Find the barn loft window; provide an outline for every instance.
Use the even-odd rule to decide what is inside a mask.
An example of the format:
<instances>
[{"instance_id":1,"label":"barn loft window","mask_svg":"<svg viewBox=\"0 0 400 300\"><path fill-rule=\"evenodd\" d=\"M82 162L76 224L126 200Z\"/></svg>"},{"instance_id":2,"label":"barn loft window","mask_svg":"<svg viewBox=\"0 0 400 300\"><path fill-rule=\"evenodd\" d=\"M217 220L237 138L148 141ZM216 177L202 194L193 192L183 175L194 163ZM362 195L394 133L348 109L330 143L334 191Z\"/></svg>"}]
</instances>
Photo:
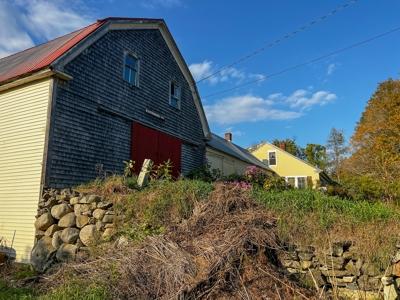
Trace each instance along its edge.
<instances>
[{"instance_id":1,"label":"barn loft window","mask_svg":"<svg viewBox=\"0 0 400 300\"><path fill-rule=\"evenodd\" d=\"M174 83L172 81L170 84L170 105L172 105L174 107L179 109L180 107L180 87Z\"/></svg>"},{"instance_id":2,"label":"barn loft window","mask_svg":"<svg viewBox=\"0 0 400 300\"><path fill-rule=\"evenodd\" d=\"M269 160L269 164L270 166L274 166L277 165L276 152L274 151L270 151L269 153L268 151Z\"/></svg>"},{"instance_id":3,"label":"barn loft window","mask_svg":"<svg viewBox=\"0 0 400 300\"><path fill-rule=\"evenodd\" d=\"M130 83L131 85L138 86L138 59L134 56L128 53L125 53L124 73L124 80Z\"/></svg>"}]
</instances>

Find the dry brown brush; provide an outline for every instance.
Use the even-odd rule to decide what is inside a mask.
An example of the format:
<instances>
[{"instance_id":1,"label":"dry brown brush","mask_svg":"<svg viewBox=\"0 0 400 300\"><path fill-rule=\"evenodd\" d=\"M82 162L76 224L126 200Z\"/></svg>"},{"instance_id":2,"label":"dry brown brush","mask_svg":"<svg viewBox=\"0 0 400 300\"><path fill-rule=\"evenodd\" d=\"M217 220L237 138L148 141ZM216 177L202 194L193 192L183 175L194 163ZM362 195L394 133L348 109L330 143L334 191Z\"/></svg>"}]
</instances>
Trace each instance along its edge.
<instances>
[{"instance_id":1,"label":"dry brown brush","mask_svg":"<svg viewBox=\"0 0 400 300\"><path fill-rule=\"evenodd\" d=\"M109 285L110 299L314 299L312 292L302 288L288 278L277 259L277 253L281 250L276 242L274 218L251 198L246 190L220 185L214 191L207 202L196 203L193 215L189 218L166 228L162 234L149 237L142 243L131 243L127 246L106 248L101 255L91 257L59 269L57 273L47 278L42 288L48 289L61 284L68 278L83 278Z\"/></svg>"}]
</instances>

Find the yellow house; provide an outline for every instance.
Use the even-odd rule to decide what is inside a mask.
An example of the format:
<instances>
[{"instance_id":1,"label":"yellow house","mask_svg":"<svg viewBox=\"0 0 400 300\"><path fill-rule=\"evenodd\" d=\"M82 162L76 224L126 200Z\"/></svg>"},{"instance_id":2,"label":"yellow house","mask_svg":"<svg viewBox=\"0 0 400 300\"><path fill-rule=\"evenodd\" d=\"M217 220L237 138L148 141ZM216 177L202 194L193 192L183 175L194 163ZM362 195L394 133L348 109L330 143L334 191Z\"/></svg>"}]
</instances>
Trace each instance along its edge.
<instances>
[{"instance_id":1,"label":"yellow house","mask_svg":"<svg viewBox=\"0 0 400 300\"><path fill-rule=\"evenodd\" d=\"M277 173L280 177L285 178L286 182L298 188L306 188L308 182L313 182L313 187L317 187L317 185L324 186L332 181L331 180L328 175L322 170L314 166L285 151L285 145L283 142L279 147L267 142L264 142L247 148L247 150Z\"/></svg>"}]
</instances>

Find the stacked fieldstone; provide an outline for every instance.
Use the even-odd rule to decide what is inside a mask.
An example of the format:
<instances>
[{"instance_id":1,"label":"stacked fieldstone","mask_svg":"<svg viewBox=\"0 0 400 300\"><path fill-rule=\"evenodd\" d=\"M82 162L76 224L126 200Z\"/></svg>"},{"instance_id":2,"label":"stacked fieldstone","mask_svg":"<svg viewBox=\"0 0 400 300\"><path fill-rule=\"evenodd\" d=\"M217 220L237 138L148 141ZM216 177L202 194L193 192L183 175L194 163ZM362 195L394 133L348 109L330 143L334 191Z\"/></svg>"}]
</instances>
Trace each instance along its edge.
<instances>
[{"instance_id":1,"label":"stacked fieldstone","mask_svg":"<svg viewBox=\"0 0 400 300\"><path fill-rule=\"evenodd\" d=\"M75 257L76 253L80 250L86 250L91 243L95 243L112 235L114 231L114 215L113 204L106 201L98 196L80 193L69 189L65 189L61 191L53 189L46 189L39 203L38 213L36 217L35 225L37 242L32 250L31 257L31 264L35 270L45 271L49 266L58 261L66 261Z\"/></svg>"},{"instance_id":2,"label":"stacked fieldstone","mask_svg":"<svg viewBox=\"0 0 400 300\"><path fill-rule=\"evenodd\" d=\"M400 244L392 260L392 264L385 269L380 268L377 264L364 261L360 256L360 252L357 246L346 243L335 243L330 251L319 252L313 247L301 247L293 251L288 252L280 258L282 265L286 267L287 271L294 276L306 278L308 282L312 283L319 288L327 289L332 287L339 288L339 294L355 299L376 299L376 294L383 291L384 299L396 299L400 293L399 286L400 288Z\"/></svg>"}]
</instances>

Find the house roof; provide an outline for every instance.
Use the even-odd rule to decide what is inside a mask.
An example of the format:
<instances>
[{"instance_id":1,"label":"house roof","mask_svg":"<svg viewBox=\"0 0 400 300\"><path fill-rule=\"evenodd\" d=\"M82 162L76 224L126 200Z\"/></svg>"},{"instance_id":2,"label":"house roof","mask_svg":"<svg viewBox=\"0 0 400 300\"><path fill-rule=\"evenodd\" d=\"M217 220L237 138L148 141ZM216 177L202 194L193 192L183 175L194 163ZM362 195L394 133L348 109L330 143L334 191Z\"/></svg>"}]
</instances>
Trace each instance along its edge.
<instances>
[{"instance_id":1,"label":"house roof","mask_svg":"<svg viewBox=\"0 0 400 300\"><path fill-rule=\"evenodd\" d=\"M212 134L212 140L207 142L207 145L215 149L228 154L248 163L262 168L270 171L275 172L265 164L259 160L248 151L245 149L213 133Z\"/></svg>"},{"instance_id":2,"label":"house roof","mask_svg":"<svg viewBox=\"0 0 400 300\"><path fill-rule=\"evenodd\" d=\"M188 67L163 19L129 18L110 17L105 19L99 20L95 23L86 27L48 42L28 49L1 59L0 60L0 90L17 85L20 79L27 80L33 75L46 68L55 73L62 74L65 65L80 53L86 49L110 30L126 30L138 28L153 29L159 29L179 66L189 85L202 125L203 132L206 140L211 140L211 132L201 102L199 93L195 82Z\"/></svg>"}]
</instances>

